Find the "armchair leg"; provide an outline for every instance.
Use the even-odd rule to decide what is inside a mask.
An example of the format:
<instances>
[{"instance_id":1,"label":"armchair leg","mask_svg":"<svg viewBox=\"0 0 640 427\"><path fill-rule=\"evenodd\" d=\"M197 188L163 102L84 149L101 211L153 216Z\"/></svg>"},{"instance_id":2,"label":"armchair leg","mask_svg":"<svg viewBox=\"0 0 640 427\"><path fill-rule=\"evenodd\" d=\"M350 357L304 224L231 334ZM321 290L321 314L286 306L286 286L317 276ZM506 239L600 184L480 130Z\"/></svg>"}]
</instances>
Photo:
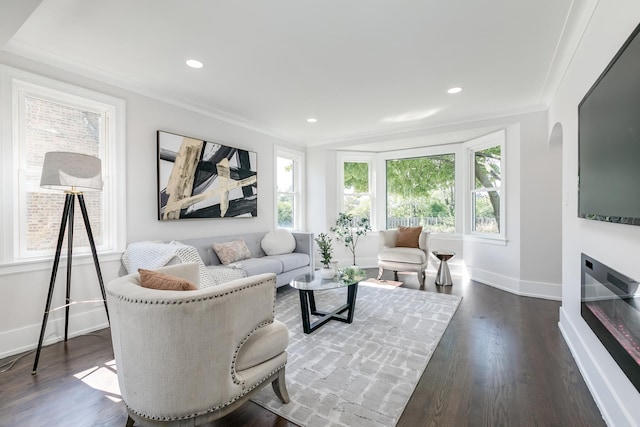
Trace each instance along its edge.
<instances>
[{"instance_id":1,"label":"armchair leg","mask_svg":"<svg viewBox=\"0 0 640 427\"><path fill-rule=\"evenodd\" d=\"M383 274L384 270L382 267L379 267L378 272L377 280L380 280Z\"/></svg>"},{"instance_id":2,"label":"armchair leg","mask_svg":"<svg viewBox=\"0 0 640 427\"><path fill-rule=\"evenodd\" d=\"M129 415L126 422L126 427L130 427L134 426L134 421Z\"/></svg>"},{"instance_id":3,"label":"armchair leg","mask_svg":"<svg viewBox=\"0 0 640 427\"><path fill-rule=\"evenodd\" d=\"M425 284L426 275L425 271L422 271L417 273L418 275L418 279L420 284L420 288L424 288Z\"/></svg>"},{"instance_id":4,"label":"armchair leg","mask_svg":"<svg viewBox=\"0 0 640 427\"><path fill-rule=\"evenodd\" d=\"M394 279L395 281L399 281L398 275L398 271L394 271Z\"/></svg>"},{"instance_id":5,"label":"armchair leg","mask_svg":"<svg viewBox=\"0 0 640 427\"><path fill-rule=\"evenodd\" d=\"M286 388L285 375L285 368L283 367L278 373L277 378L272 382L272 386L273 390L276 395L282 402L286 404L290 402L290 399Z\"/></svg>"}]
</instances>

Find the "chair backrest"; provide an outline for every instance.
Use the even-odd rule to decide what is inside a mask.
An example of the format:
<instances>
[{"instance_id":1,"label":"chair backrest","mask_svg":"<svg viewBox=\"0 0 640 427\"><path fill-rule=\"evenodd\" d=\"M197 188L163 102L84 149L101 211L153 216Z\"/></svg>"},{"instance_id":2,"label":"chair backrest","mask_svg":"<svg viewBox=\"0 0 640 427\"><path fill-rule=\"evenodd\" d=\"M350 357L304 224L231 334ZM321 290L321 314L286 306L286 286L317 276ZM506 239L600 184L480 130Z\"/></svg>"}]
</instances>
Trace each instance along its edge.
<instances>
[{"instance_id":1,"label":"chair backrest","mask_svg":"<svg viewBox=\"0 0 640 427\"><path fill-rule=\"evenodd\" d=\"M192 291L172 291L149 289L140 286L139 275L135 273L117 279L107 284L106 291L111 323L112 340L121 395L128 407L143 417L154 419L189 417L207 408L221 407L246 393L241 379L236 376L234 366L238 350L243 342L260 327L273 322L275 298L275 274L264 274L236 280L225 284ZM188 263L163 268L158 270L197 282L199 275L198 263Z\"/></svg>"},{"instance_id":2,"label":"chair backrest","mask_svg":"<svg viewBox=\"0 0 640 427\"><path fill-rule=\"evenodd\" d=\"M398 233L398 229L390 229L388 230L380 230L379 233L381 242L380 242L383 247L387 247L391 248L396 247ZM428 253L428 236L430 232L423 230L419 237L419 248L424 251Z\"/></svg>"}]
</instances>

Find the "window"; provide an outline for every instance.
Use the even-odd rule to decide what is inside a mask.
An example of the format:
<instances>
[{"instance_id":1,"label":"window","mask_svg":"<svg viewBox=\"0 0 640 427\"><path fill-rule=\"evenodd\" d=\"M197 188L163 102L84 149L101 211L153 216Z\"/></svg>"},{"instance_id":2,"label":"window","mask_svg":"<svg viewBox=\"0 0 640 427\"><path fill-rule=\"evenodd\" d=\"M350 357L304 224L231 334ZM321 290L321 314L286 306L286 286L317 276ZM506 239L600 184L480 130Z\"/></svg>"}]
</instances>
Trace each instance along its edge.
<instances>
[{"instance_id":1,"label":"window","mask_svg":"<svg viewBox=\"0 0 640 427\"><path fill-rule=\"evenodd\" d=\"M13 246L2 248L0 262L12 262L51 256L56 246L65 198L62 192L40 188L40 178L45 153L51 151L68 151L97 156L102 160L103 182L103 192L86 192L84 195L96 247L99 252L121 250L124 243L124 158L123 154L124 102L120 100L79 88L6 68L1 68L2 78L10 81L13 102L10 107L3 103L5 111L10 110L13 138L13 155L2 159L2 165L13 172L8 182L13 182L12 190L1 195L13 208L4 230L13 236ZM76 205L74 223L74 253L89 253L89 244L80 208ZM116 172L115 166L119 160L120 166Z\"/></svg>"},{"instance_id":2,"label":"window","mask_svg":"<svg viewBox=\"0 0 640 427\"><path fill-rule=\"evenodd\" d=\"M341 165L340 174L341 178L340 183L342 196L340 202L340 211L344 213L353 215L355 219L364 217L369 218L371 225L375 223L373 219L372 210L375 201L374 196L375 192L373 167L373 163L372 159L361 157L342 156L339 164Z\"/></svg>"},{"instance_id":3,"label":"window","mask_svg":"<svg viewBox=\"0 0 640 427\"><path fill-rule=\"evenodd\" d=\"M504 138L504 133L500 132L484 138L487 142L471 146L470 152L471 166L471 232L504 237L504 199L502 195L503 189L502 182L503 178Z\"/></svg>"},{"instance_id":4,"label":"window","mask_svg":"<svg viewBox=\"0 0 640 427\"><path fill-rule=\"evenodd\" d=\"M303 230L303 205L301 188L303 181L302 173L303 169L303 153L276 147L276 227L281 228Z\"/></svg>"},{"instance_id":5,"label":"window","mask_svg":"<svg viewBox=\"0 0 640 427\"><path fill-rule=\"evenodd\" d=\"M386 228L391 229L400 226L422 226L432 232L444 232L451 233L455 231L455 154L441 154L432 156L397 159L390 159L386 161L386 181L387 221Z\"/></svg>"}]
</instances>

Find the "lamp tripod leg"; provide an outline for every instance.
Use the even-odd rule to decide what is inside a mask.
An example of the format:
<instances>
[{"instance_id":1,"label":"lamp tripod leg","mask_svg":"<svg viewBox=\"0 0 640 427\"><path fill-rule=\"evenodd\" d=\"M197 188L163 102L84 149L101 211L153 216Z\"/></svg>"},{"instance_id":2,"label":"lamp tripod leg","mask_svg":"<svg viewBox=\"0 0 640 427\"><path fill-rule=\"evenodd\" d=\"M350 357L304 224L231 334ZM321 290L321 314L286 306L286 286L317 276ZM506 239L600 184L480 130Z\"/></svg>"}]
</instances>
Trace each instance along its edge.
<instances>
[{"instance_id":1,"label":"lamp tripod leg","mask_svg":"<svg viewBox=\"0 0 640 427\"><path fill-rule=\"evenodd\" d=\"M70 206L74 200L72 194L66 194L65 202L58 239L49 288L40 335L32 372L32 376L36 374L40 354L43 342L46 326L51 305L54 287L61 253L61 249L64 237L65 229L69 215Z\"/></svg>"},{"instance_id":2,"label":"lamp tripod leg","mask_svg":"<svg viewBox=\"0 0 640 427\"><path fill-rule=\"evenodd\" d=\"M68 341L68 335L69 315L71 299L70 293L71 289L72 256L73 248L73 236L74 216L75 194L70 194L72 199L68 210L67 245L67 266L66 279L65 324L64 342Z\"/></svg>"},{"instance_id":3,"label":"lamp tripod leg","mask_svg":"<svg viewBox=\"0 0 640 427\"><path fill-rule=\"evenodd\" d=\"M110 322L109 314L106 299L106 294L96 249L94 240L84 199L83 194L78 194L78 198L83 218L89 241L94 263L98 279L103 301L108 322L109 324Z\"/></svg>"}]
</instances>

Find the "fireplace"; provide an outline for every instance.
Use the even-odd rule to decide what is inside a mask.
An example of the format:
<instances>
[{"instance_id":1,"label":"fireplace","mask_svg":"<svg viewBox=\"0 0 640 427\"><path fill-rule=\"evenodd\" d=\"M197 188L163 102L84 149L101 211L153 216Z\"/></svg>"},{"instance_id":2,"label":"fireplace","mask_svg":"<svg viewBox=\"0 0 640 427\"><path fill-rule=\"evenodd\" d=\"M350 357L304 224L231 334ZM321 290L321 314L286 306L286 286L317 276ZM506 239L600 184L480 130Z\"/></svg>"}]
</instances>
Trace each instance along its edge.
<instances>
[{"instance_id":1,"label":"fireplace","mask_svg":"<svg viewBox=\"0 0 640 427\"><path fill-rule=\"evenodd\" d=\"M592 258L582 253L581 262L581 315L635 387L640 391L640 292L637 281L623 275Z\"/></svg>"}]
</instances>

